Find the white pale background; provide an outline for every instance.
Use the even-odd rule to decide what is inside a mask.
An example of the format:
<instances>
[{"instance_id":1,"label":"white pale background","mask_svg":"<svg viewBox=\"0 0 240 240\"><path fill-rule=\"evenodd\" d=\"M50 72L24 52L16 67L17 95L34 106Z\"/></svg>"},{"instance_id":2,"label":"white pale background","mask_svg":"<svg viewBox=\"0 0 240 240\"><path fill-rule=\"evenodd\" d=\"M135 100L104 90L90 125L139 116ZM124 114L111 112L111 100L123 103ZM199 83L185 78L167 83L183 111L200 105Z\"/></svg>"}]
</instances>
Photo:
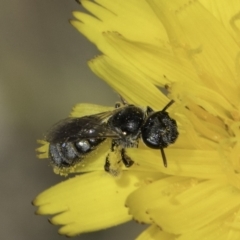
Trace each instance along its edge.
<instances>
[{"instance_id":1,"label":"white pale background","mask_svg":"<svg viewBox=\"0 0 240 240\"><path fill-rule=\"evenodd\" d=\"M71 12L82 8L73 0L8 0L0 2L0 157L1 161L0 186L0 239L35 240L57 240L66 238L57 234L58 227L49 224L46 217L34 215L35 208L30 204L36 195L45 189L63 180L60 176L54 175L47 161L39 161L35 155L36 139L42 138L44 132L53 124L68 115L72 106L80 102L86 102L112 106L118 99L116 93L94 75L88 68L86 62L99 53L96 49L67 22L71 17ZM75 238L80 240L101 239L127 240L135 238L143 227L133 222L114 228L93 233L83 234Z\"/></svg>"}]
</instances>

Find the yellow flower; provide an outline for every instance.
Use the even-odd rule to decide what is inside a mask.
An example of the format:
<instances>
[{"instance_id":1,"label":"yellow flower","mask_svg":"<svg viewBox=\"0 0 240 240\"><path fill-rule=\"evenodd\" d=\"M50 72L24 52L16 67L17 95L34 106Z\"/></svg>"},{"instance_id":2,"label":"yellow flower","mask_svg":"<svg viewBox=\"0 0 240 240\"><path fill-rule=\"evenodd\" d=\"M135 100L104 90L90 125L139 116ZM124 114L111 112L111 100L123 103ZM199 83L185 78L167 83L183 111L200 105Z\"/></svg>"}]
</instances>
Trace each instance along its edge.
<instances>
[{"instance_id":1,"label":"yellow flower","mask_svg":"<svg viewBox=\"0 0 240 240\"><path fill-rule=\"evenodd\" d=\"M240 90L240 0L212 0L189 1L181 0L132 0L126 1L96 0L95 2L83 0L82 4L92 15L74 11L75 19L71 23L105 54L89 62L90 68L128 101L137 105L150 106L159 111L169 100L159 91L158 86L167 88L169 98L174 99L176 103L169 109L170 114L178 123L180 135L176 143L167 149L168 168L164 168L159 152L140 145L139 149L129 149L128 153L137 164L124 171L118 180L103 172L104 154L96 153L90 163L76 168L75 172L84 171L89 173L72 178L49 189L39 195L33 203L38 207L38 214L56 214L51 221L55 224L64 225L60 228L59 233L71 236L84 232L109 227L133 219L139 222L151 224L149 228L139 236L138 240L160 239L165 240L213 239L228 240L240 239ZM40 150L46 158L46 147Z\"/></svg>"}]
</instances>

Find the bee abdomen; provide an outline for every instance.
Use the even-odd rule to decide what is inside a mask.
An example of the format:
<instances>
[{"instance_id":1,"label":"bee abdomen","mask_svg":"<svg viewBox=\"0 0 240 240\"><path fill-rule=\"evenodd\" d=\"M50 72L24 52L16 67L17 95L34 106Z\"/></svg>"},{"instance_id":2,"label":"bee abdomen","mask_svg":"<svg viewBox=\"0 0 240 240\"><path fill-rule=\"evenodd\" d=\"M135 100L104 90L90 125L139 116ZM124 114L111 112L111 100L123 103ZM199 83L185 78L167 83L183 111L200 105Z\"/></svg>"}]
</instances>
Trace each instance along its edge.
<instances>
[{"instance_id":1,"label":"bee abdomen","mask_svg":"<svg viewBox=\"0 0 240 240\"><path fill-rule=\"evenodd\" d=\"M77 163L82 161L85 156L96 148L99 144L105 140L105 137L104 139L100 138L102 139L83 139L79 141L72 142L56 143L51 143L49 146L49 155L51 159L52 164L60 168L66 167L70 167L76 165Z\"/></svg>"}]
</instances>

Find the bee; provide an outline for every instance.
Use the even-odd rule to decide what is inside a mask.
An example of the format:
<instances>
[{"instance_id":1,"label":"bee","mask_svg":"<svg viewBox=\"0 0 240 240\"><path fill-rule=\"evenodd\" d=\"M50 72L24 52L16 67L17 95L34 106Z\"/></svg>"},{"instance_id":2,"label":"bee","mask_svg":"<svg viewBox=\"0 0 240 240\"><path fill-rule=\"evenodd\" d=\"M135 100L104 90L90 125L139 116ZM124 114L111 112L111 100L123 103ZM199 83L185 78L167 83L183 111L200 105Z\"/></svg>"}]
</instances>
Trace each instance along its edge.
<instances>
[{"instance_id":1,"label":"bee","mask_svg":"<svg viewBox=\"0 0 240 240\"><path fill-rule=\"evenodd\" d=\"M151 108L147 106L145 110L134 105L129 105L123 99L121 104L116 104L114 110L77 118L70 117L63 120L54 125L46 135L46 139L49 143L49 156L52 164L60 169L74 166L82 161L92 152L95 150L107 139L111 139L111 146L110 153L107 154L104 167L105 171L113 175L117 175L115 171L111 166L111 161L110 157L112 153L118 152L120 156L119 162L121 162L127 167L131 167L135 162L127 155L126 150L128 148L137 148L139 140L142 139L146 146L153 149L159 149L161 153L163 161L165 167L167 167L167 161L164 150L168 145L174 143L178 136L177 124L175 120L169 117L167 110L174 102L172 99L161 111L155 111Z\"/></svg>"}]
</instances>

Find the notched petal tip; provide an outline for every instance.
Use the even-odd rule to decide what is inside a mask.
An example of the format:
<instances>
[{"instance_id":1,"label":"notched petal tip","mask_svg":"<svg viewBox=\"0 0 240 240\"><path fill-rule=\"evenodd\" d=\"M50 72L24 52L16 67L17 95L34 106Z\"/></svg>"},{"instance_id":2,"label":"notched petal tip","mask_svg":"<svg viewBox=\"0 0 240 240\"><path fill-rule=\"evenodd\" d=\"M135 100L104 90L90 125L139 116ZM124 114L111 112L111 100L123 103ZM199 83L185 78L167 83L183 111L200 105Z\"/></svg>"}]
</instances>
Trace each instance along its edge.
<instances>
[{"instance_id":1,"label":"notched petal tip","mask_svg":"<svg viewBox=\"0 0 240 240\"><path fill-rule=\"evenodd\" d=\"M72 25L73 25L72 22L73 21L75 20L71 19L68 19L68 22Z\"/></svg>"},{"instance_id":2,"label":"notched petal tip","mask_svg":"<svg viewBox=\"0 0 240 240\"><path fill-rule=\"evenodd\" d=\"M82 2L81 0L75 0L77 4L78 3L80 5L82 5L81 1Z\"/></svg>"},{"instance_id":3,"label":"notched petal tip","mask_svg":"<svg viewBox=\"0 0 240 240\"><path fill-rule=\"evenodd\" d=\"M132 220L139 224L144 225L149 224L149 222L140 221L137 219L133 217Z\"/></svg>"},{"instance_id":4,"label":"notched petal tip","mask_svg":"<svg viewBox=\"0 0 240 240\"><path fill-rule=\"evenodd\" d=\"M35 207L39 207L41 204L38 200L38 198L35 198L35 199L31 201L31 205ZM41 212L40 214L38 210L36 210L35 213L37 215L41 215Z\"/></svg>"},{"instance_id":5,"label":"notched petal tip","mask_svg":"<svg viewBox=\"0 0 240 240\"><path fill-rule=\"evenodd\" d=\"M130 193L136 189L138 185L136 184L141 178L142 174L132 174L128 171L124 171L120 179L116 179L101 171L97 171L72 178L53 187L40 194L33 202L33 205L38 207L37 214L44 215L54 214L50 221L53 225L63 225L58 232L63 235L73 236L83 232L87 232L94 231L120 224L130 220L131 216L128 214L128 210L124 206L125 199Z\"/></svg>"},{"instance_id":6,"label":"notched petal tip","mask_svg":"<svg viewBox=\"0 0 240 240\"><path fill-rule=\"evenodd\" d=\"M49 218L47 219L50 224L53 225L58 225L53 223L51 218Z\"/></svg>"},{"instance_id":7,"label":"notched petal tip","mask_svg":"<svg viewBox=\"0 0 240 240\"><path fill-rule=\"evenodd\" d=\"M41 145L43 145L35 149L36 153L37 151L37 158L42 159L47 159L49 156L48 151L49 147L49 143L47 141L43 140L37 140L37 143Z\"/></svg>"},{"instance_id":8,"label":"notched petal tip","mask_svg":"<svg viewBox=\"0 0 240 240\"><path fill-rule=\"evenodd\" d=\"M70 19L69 22L76 30L79 30L79 25L80 27L79 23L81 22L76 20Z\"/></svg>"}]
</instances>

